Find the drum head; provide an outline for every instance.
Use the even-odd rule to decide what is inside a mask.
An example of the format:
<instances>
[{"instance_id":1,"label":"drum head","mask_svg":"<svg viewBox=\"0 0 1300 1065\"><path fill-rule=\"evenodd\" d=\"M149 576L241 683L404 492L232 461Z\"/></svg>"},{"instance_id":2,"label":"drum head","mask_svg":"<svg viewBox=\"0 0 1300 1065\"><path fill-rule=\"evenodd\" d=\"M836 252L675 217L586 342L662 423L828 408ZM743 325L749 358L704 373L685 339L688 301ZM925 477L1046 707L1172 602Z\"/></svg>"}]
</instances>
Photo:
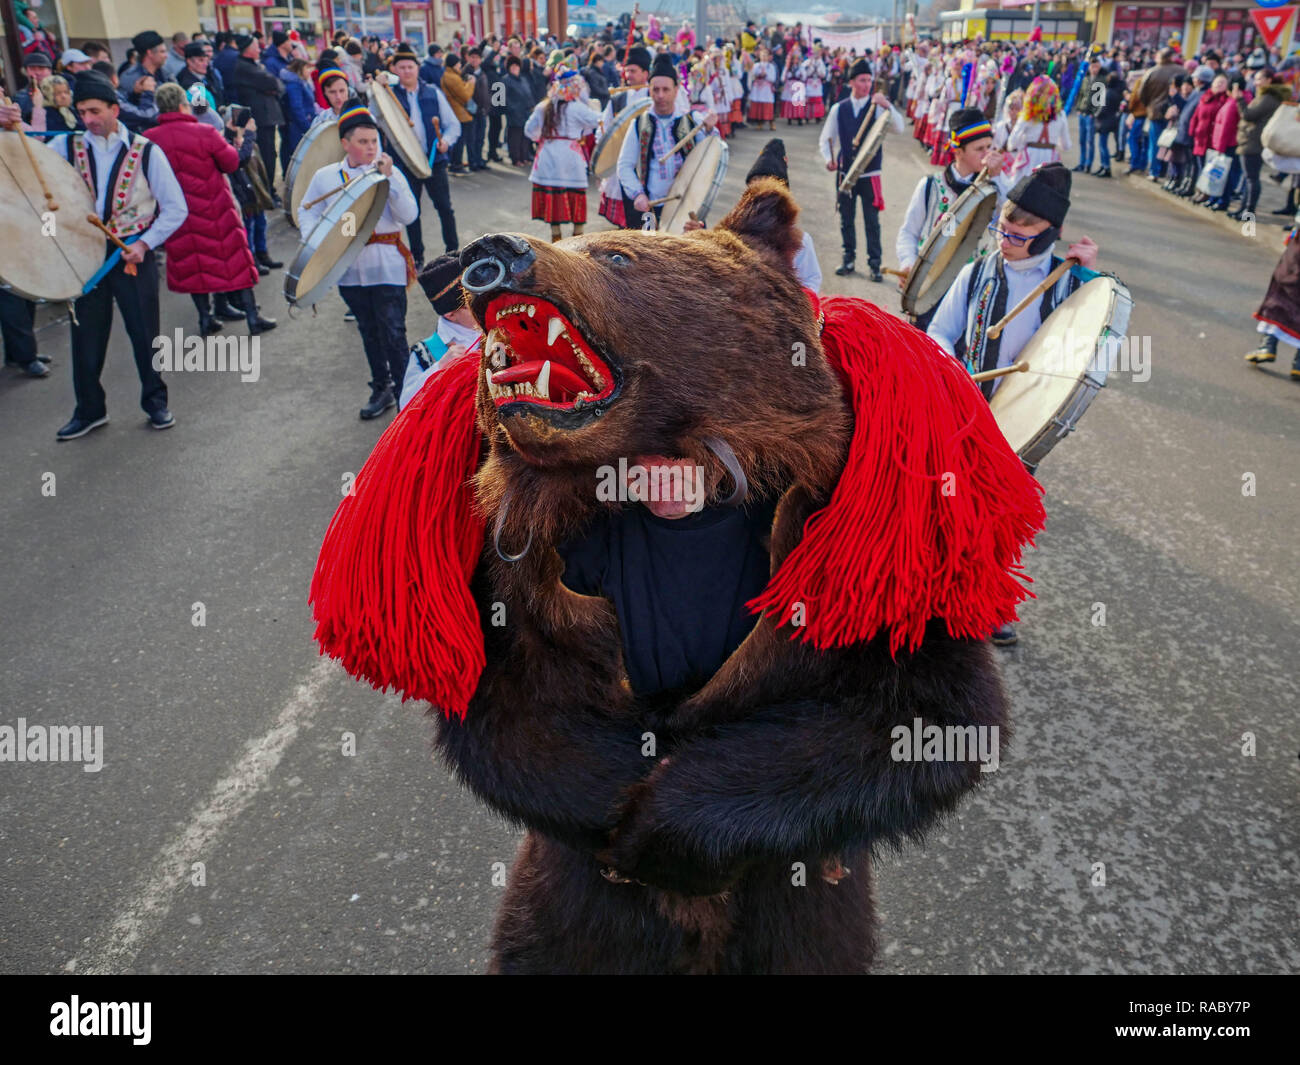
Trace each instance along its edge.
<instances>
[{"instance_id":1,"label":"drum head","mask_svg":"<svg viewBox=\"0 0 1300 1065\"><path fill-rule=\"evenodd\" d=\"M370 83L369 107L388 143L399 156L412 175L421 181L433 175L427 154L423 150L409 118L395 96L392 88L386 80L386 75L381 74Z\"/></svg>"},{"instance_id":2,"label":"drum head","mask_svg":"<svg viewBox=\"0 0 1300 1065\"><path fill-rule=\"evenodd\" d=\"M329 120L314 127L305 134L292 156L286 176L287 194L285 198L289 219L296 229L299 225L297 215L311 178L319 169L341 162L346 156L337 132L337 120Z\"/></svg>"},{"instance_id":3,"label":"drum head","mask_svg":"<svg viewBox=\"0 0 1300 1065\"><path fill-rule=\"evenodd\" d=\"M998 195L996 185L979 183L967 189L952 206L952 227L936 226L922 246L902 297L902 307L908 314L921 315L936 307L956 279L958 273L975 254L988 225L997 209Z\"/></svg>"},{"instance_id":4,"label":"drum head","mask_svg":"<svg viewBox=\"0 0 1300 1065\"><path fill-rule=\"evenodd\" d=\"M6 250L0 257L0 282L25 299L57 301L77 298L105 260L107 243L105 235L85 219L96 212L90 191L78 173L58 152L37 140L16 132L0 131L0 246ZM48 205L22 142L25 138L56 207L47 225L42 219Z\"/></svg>"},{"instance_id":5,"label":"drum head","mask_svg":"<svg viewBox=\"0 0 1300 1065\"><path fill-rule=\"evenodd\" d=\"M1031 371L1004 376L989 405L1008 443L1019 455L1085 385L1085 374L1099 384L1105 382L1107 346L1113 334L1123 334L1127 329L1129 299L1126 290L1113 278L1102 276L1086 282L1055 309L1022 350L1018 361L1028 362Z\"/></svg>"},{"instance_id":6,"label":"drum head","mask_svg":"<svg viewBox=\"0 0 1300 1065\"><path fill-rule=\"evenodd\" d=\"M603 135L593 154L590 167L591 174L598 178L604 178L615 169L624 139L634 120L651 106L650 98L645 98L625 107L615 118L610 127Z\"/></svg>"},{"instance_id":7,"label":"drum head","mask_svg":"<svg viewBox=\"0 0 1300 1065\"><path fill-rule=\"evenodd\" d=\"M680 235L685 232L684 227L692 211L701 216L711 204L727 164L728 152L725 142L719 136L709 136L689 152L670 189L669 197L680 197L664 204L659 228L662 232Z\"/></svg>"},{"instance_id":8,"label":"drum head","mask_svg":"<svg viewBox=\"0 0 1300 1065\"><path fill-rule=\"evenodd\" d=\"M358 178L342 191L310 234L306 236L285 276L285 298L291 304L309 305L318 301L348 269L364 248L386 206L389 188L387 179L375 171Z\"/></svg>"}]
</instances>

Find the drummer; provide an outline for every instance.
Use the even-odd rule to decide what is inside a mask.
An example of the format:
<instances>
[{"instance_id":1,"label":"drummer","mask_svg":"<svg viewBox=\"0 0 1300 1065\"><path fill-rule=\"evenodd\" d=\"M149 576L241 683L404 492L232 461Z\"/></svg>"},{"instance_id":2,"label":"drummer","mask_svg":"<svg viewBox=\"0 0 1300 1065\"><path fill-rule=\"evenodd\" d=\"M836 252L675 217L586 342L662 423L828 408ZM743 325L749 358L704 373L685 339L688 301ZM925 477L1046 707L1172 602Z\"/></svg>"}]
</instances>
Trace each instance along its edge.
<instances>
[{"instance_id":1,"label":"drummer","mask_svg":"<svg viewBox=\"0 0 1300 1065\"><path fill-rule=\"evenodd\" d=\"M645 214L653 210L657 222L662 212L663 204L651 205L651 201L666 198L688 152L706 136L714 133L716 115L709 111L701 124L696 124L689 110L680 99L678 70L668 54L660 54L654 59L649 82L652 104L649 110L638 116L623 141L617 166L617 171L623 193L627 228L642 229ZM660 158L688 135L694 127L696 135L661 163Z\"/></svg>"},{"instance_id":2,"label":"drummer","mask_svg":"<svg viewBox=\"0 0 1300 1065\"><path fill-rule=\"evenodd\" d=\"M623 65L623 80L629 88L625 91L611 95L609 102L604 109L597 132L597 142L611 128L618 115L629 106L649 96L648 78L652 62L649 50L641 45L629 49L627 59ZM625 220L622 190L616 169L601 182L599 214L621 229L625 226Z\"/></svg>"},{"instance_id":3,"label":"drummer","mask_svg":"<svg viewBox=\"0 0 1300 1065\"><path fill-rule=\"evenodd\" d=\"M116 302L132 346L141 388L141 405L154 429L164 430L174 426L166 386L152 362L155 339L160 333L157 250L189 216L185 196L164 152L142 136L130 132L120 122L117 89L103 76L84 74L77 79L73 102L87 130L62 138L68 159L92 191L98 216L128 248L120 253L106 244L106 258L121 256L93 289L75 301L71 322L72 366L76 408L71 419L55 433L60 442L80 437L108 423L104 390L100 382L113 324L113 307Z\"/></svg>"},{"instance_id":4,"label":"drummer","mask_svg":"<svg viewBox=\"0 0 1300 1065\"><path fill-rule=\"evenodd\" d=\"M999 199L1004 198L1012 183L1001 177L1003 157L993 146L992 127L982 112L973 108L959 110L954 117L950 139L954 159L939 172L920 179L911 198L896 241L896 249L901 275L899 289L905 288L911 270L917 261L919 249L961 195L969 188L975 177L985 167L999 191ZM933 308L915 319L916 327L925 331L934 312Z\"/></svg>"},{"instance_id":5,"label":"drummer","mask_svg":"<svg viewBox=\"0 0 1300 1065\"><path fill-rule=\"evenodd\" d=\"M392 56L390 67L400 82L392 91L412 122L412 130L430 161L432 175L422 182L409 174L399 159L397 163L414 194L418 209L422 187L427 191L439 216L445 252L449 254L458 251L458 238L451 198L448 173L451 148L461 137L461 125L447 99L440 89L429 83L421 81L419 75L420 59L408 46L402 45ZM406 229L411 251L418 269L424 262L424 247L421 216Z\"/></svg>"},{"instance_id":6,"label":"drummer","mask_svg":"<svg viewBox=\"0 0 1300 1065\"><path fill-rule=\"evenodd\" d=\"M850 69L851 96L832 105L819 138L819 147L827 169L836 173L836 200L841 222L843 263L834 273L844 276L854 273L856 248L855 219L856 203L861 199L871 278L877 282L884 281L880 270L883 256L880 233L879 212L884 206L881 184L881 150L868 163L851 191L845 195L839 192L839 182L851 168L857 150L853 143L864 123L868 129L882 108L890 111L892 132L901 133L904 128L903 116L881 92L872 93L872 74L868 60L860 59Z\"/></svg>"},{"instance_id":7,"label":"drummer","mask_svg":"<svg viewBox=\"0 0 1300 1065\"><path fill-rule=\"evenodd\" d=\"M338 132L346 159L315 171L299 209L300 233L311 234L334 200L328 193L374 168L388 179L387 204L367 244L338 282L341 297L355 316L371 372L371 398L360 411L361 420L374 419L396 405L396 390L403 380L409 351L406 338L407 287L417 274L410 250L401 240L401 228L419 219L418 205L409 184L388 155L381 152L377 124L367 108L354 97L339 117Z\"/></svg>"}]
</instances>

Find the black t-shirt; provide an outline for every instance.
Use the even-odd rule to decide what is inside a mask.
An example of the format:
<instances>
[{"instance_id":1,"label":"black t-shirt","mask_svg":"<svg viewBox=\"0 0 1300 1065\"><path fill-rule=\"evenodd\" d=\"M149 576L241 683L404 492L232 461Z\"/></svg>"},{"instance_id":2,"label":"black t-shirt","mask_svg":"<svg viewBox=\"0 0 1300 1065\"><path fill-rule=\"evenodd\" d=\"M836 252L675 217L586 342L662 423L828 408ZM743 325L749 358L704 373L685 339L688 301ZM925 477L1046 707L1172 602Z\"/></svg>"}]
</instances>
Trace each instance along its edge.
<instances>
[{"instance_id":1,"label":"black t-shirt","mask_svg":"<svg viewBox=\"0 0 1300 1065\"><path fill-rule=\"evenodd\" d=\"M768 541L776 503L760 503L738 508L710 507L676 520L658 518L640 503L600 515L582 537L558 548L566 563L562 583L579 594L606 596L612 601L621 627L625 664L634 692L649 695L669 689L702 686L751 631L758 618L744 604L762 592L770 576Z\"/></svg>"}]
</instances>

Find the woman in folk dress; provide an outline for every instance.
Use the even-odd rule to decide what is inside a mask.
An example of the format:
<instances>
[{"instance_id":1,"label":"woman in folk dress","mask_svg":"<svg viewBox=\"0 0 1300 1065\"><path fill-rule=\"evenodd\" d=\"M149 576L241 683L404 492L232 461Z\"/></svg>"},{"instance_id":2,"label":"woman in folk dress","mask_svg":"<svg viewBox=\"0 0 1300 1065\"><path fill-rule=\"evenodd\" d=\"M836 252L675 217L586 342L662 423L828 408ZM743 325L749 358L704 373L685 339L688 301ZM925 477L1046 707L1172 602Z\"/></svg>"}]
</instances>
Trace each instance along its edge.
<instances>
[{"instance_id":1,"label":"woman in folk dress","mask_svg":"<svg viewBox=\"0 0 1300 1065\"><path fill-rule=\"evenodd\" d=\"M771 62L771 53L767 47L759 47L759 58L750 71L750 92L748 121L755 125L766 121L769 130L774 129L775 106L775 90L777 74L775 64Z\"/></svg>"},{"instance_id":2,"label":"woman in folk dress","mask_svg":"<svg viewBox=\"0 0 1300 1065\"><path fill-rule=\"evenodd\" d=\"M802 59L800 47L794 46L787 56L782 85L782 115L790 126L795 119L802 125L807 114L806 89L802 74Z\"/></svg>"},{"instance_id":3,"label":"woman in folk dress","mask_svg":"<svg viewBox=\"0 0 1300 1065\"><path fill-rule=\"evenodd\" d=\"M1025 152L1025 169L1032 170L1049 162L1060 162L1064 152L1071 148L1068 119L1063 112L1058 88L1050 78L1040 75L1033 80L1026 94L1021 119L1009 133L1008 142L1009 150Z\"/></svg>"},{"instance_id":4,"label":"woman in folk dress","mask_svg":"<svg viewBox=\"0 0 1300 1065\"><path fill-rule=\"evenodd\" d=\"M728 97L724 62L720 51L715 49L706 62L705 74L709 90L708 99L711 106L718 119L719 134L725 139L731 135L731 105Z\"/></svg>"},{"instance_id":5,"label":"woman in folk dress","mask_svg":"<svg viewBox=\"0 0 1300 1065\"><path fill-rule=\"evenodd\" d=\"M723 72L726 88L726 95L729 111L729 121L733 128L744 123L743 105L743 85L741 80L742 66L741 60L736 55L732 45L728 43L724 49Z\"/></svg>"},{"instance_id":6,"label":"woman in folk dress","mask_svg":"<svg viewBox=\"0 0 1300 1065\"><path fill-rule=\"evenodd\" d=\"M824 83L828 75L828 69L825 61L816 49L807 64L805 85L808 105L808 117L815 122L825 117L824 92Z\"/></svg>"},{"instance_id":7,"label":"woman in folk dress","mask_svg":"<svg viewBox=\"0 0 1300 1065\"><path fill-rule=\"evenodd\" d=\"M587 161L581 140L598 125L601 116L589 105L587 83L574 69L565 69L558 72L548 91L547 99L537 105L525 126L525 135L539 145L530 176L532 184L532 218L550 223L552 243L560 239L562 222L572 223L575 237L584 231L587 213L586 194L588 184Z\"/></svg>"},{"instance_id":8,"label":"woman in folk dress","mask_svg":"<svg viewBox=\"0 0 1300 1065\"><path fill-rule=\"evenodd\" d=\"M1009 136L1019 121L1024 101L1024 90L1015 90L1007 96L1003 106L1002 117L994 124L993 133L994 148L1004 153L1003 175L1008 178L1016 176L1024 171L1026 159L1024 151L1011 151L1008 147Z\"/></svg>"}]
</instances>

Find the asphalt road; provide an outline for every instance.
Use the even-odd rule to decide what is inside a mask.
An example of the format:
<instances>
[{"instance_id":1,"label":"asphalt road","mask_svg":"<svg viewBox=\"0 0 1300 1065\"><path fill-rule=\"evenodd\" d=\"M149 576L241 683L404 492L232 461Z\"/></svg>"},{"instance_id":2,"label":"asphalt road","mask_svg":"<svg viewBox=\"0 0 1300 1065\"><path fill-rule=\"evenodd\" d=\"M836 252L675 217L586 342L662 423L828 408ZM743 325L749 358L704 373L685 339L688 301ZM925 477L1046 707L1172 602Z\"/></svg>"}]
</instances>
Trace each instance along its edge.
<instances>
[{"instance_id":1,"label":"asphalt road","mask_svg":"<svg viewBox=\"0 0 1300 1065\"><path fill-rule=\"evenodd\" d=\"M78 442L56 444L54 432L72 412L67 326L56 308L42 308L41 348L56 360L46 382L0 376L0 537L8 546L0 589L0 723L103 726L103 771L67 764L0 763L0 970L27 972L480 972L499 894L493 869L511 860L518 834L482 809L430 756L432 726L417 707L377 694L316 657L305 596L317 549L346 475L358 470L384 425L358 421L367 375L357 336L335 294L296 322L286 318L278 272L260 286L264 309L282 322L263 342L260 380L199 373L169 375L175 429L151 432L137 408L138 384L119 322L104 375L112 425ZM1286 358L1262 371L1244 365L1255 310L1281 248L1276 224L1249 236L1130 182L1080 178L1066 236L1089 233L1136 300L1130 334L1150 338L1150 379L1116 373L1077 431L1041 465L1050 521L1028 563L1038 597L1025 608L1020 646L1002 653L1018 729L1011 752L986 787L927 843L879 863L880 972L1281 972L1299 969L1296 650L1300 645L1300 570L1284 558L1300 517L1300 386L1286 379ZM893 287L833 275L839 244L831 181L815 154L816 128L784 127L794 188L832 292L862 295L897 309ZM498 168L452 182L462 242L492 230L547 231L528 220L525 175ZM910 189L927 167L914 140L893 137L886 150L886 264ZM734 201L766 134L740 131L715 219ZM194 326L189 298L164 293L163 327ZM412 299L410 338L429 333L434 313ZM296 235L276 219L272 251L289 259Z\"/></svg>"}]
</instances>

